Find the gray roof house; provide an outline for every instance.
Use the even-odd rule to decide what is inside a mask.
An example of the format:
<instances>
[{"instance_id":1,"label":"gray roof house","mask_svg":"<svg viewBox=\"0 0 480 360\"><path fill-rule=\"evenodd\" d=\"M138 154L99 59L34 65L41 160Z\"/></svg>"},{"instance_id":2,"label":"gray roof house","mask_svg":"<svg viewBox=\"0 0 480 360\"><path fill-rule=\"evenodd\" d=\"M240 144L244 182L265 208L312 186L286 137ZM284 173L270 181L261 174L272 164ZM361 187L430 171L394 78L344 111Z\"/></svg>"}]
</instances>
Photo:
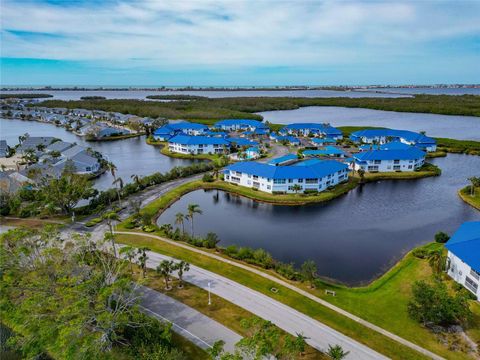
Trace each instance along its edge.
<instances>
[{"instance_id":1,"label":"gray roof house","mask_svg":"<svg viewBox=\"0 0 480 360\"><path fill-rule=\"evenodd\" d=\"M37 146L41 144L45 145L46 146L50 145L55 138L53 137L36 137L28 136L22 143L18 148L21 152L24 152L29 149L37 150Z\"/></svg>"},{"instance_id":2,"label":"gray roof house","mask_svg":"<svg viewBox=\"0 0 480 360\"><path fill-rule=\"evenodd\" d=\"M0 140L0 157L7 157L8 153L8 146L6 140Z\"/></svg>"}]
</instances>

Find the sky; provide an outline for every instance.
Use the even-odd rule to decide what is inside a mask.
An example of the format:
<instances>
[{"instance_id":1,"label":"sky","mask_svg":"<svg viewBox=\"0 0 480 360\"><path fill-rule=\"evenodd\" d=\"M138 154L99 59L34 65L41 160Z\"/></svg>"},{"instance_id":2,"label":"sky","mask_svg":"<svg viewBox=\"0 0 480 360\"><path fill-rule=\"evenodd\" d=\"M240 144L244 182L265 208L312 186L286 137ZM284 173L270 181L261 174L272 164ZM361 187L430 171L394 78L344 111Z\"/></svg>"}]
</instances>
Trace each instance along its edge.
<instances>
[{"instance_id":1,"label":"sky","mask_svg":"<svg viewBox=\"0 0 480 360\"><path fill-rule=\"evenodd\" d=\"M247 86L328 85L480 83L480 0L353 1L213 0L135 0L0 0L0 67L0 85L187 86Z\"/></svg>"}]
</instances>

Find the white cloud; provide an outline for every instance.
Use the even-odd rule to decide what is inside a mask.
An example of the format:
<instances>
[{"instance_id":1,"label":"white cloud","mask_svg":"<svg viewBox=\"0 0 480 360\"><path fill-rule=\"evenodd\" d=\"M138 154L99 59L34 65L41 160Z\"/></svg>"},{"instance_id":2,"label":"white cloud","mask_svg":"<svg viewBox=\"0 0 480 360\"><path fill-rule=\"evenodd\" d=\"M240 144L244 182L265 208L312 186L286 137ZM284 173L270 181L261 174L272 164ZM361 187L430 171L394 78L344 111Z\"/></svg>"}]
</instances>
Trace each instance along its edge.
<instances>
[{"instance_id":1,"label":"white cloud","mask_svg":"<svg viewBox=\"0 0 480 360\"><path fill-rule=\"evenodd\" d=\"M149 0L131 3L121 1L98 5L75 3L64 6L36 2L3 0L1 12L2 34L2 56L76 60L110 61L114 64L132 64L131 59L136 59L135 66L161 67L176 66L317 66L364 61L381 56L388 57L408 56L432 42L464 36L480 36L480 2L416 2L304 1L250 1L244 0L216 1L177 1ZM14 32L41 33L55 36L33 36Z\"/></svg>"}]
</instances>

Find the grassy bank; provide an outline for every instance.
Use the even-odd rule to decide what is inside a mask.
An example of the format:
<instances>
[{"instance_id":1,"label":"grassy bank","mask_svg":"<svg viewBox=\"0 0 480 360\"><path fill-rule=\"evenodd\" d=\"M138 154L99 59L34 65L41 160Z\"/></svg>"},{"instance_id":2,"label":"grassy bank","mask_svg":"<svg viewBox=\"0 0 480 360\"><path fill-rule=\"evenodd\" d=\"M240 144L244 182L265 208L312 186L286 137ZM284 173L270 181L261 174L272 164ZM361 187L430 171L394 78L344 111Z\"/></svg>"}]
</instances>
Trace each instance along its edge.
<instances>
[{"instance_id":1,"label":"grassy bank","mask_svg":"<svg viewBox=\"0 0 480 360\"><path fill-rule=\"evenodd\" d=\"M167 156L174 158L185 159L196 160L194 159L201 160L208 160L213 161L220 158L218 155L208 154L200 154L196 155L188 154L183 154L169 151L168 147L167 146L163 146L160 152L164 155Z\"/></svg>"},{"instance_id":2,"label":"grassy bank","mask_svg":"<svg viewBox=\"0 0 480 360\"><path fill-rule=\"evenodd\" d=\"M475 188L475 194L473 197L471 194L471 190L470 185L459 190L458 193L461 199L470 205L478 210L480 210L480 189L479 187Z\"/></svg>"},{"instance_id":3,"label":"grassy bank","mask_svg":"<svg viewBox=\"0 0 480 360\"><path fill-rule=\"evenodd\" d=\"M460 140L451 139L445 138L435 138L437 142L437 151L453 153L462 153L472 155L480 155L480 141Z\"/></svg>"},{"instance_id":4,"label":"grassy bank","mask_svg":"<svg viewBox=\"0 0 480 360\"><path fill-rule=\"evenodd\" d=\"M418 259L409 253L384 275L367 286L358 288L352 288L324 283L312 290L305 284L294 282L290 283L352 313L449 359L468 359L467 354L451 351L437 340L434 334L410 318L407 313L407 306L411 293L411 285L415 280L430 279L431 269L427 260ZM134 246L146 246L157 252L188 261L193 264L222 275L282 302L324 323L394 359L419 359L424 357L416 352L327 308L300 294L271 280L234 265L232 260L226 263L198 253L198 248L188 249L188 245L162 241L140 235L119 235L118 241ZM472 301L472 310L475 315L468 334L475 341L480 340L480 306ZM248 266L274 276L279 276L272 272L248 264ZM336 297L325 295L325 289L335 290ZM273 287L279 288L279 292L275 294L269 290ZM429 247L436 248L443 246L438 244L430 244ZM202 249L201 253L212 253L213 251Z\"/></svg>"},{"instance_id":5,"label":"grassy bank","mask_svg":"<svg viewBox=\"0 0 480 360\"><path fill-rule=\"evenodd\" d=\"M149 270L147 279L145 280L144 285L155 290L165 294L195 309L201 313L218 322L230 329L243 336L247 336L248 332L241 324L241 319L248 319L256 316L248 311L214 294L210 294L212 303L208 306L208 293L207 291L192 284L187 284L182 288L178 288L178 279L174 277L171 283L172 289L166 292L164 288L164 280L154 270ZM308 360L319 359L328 359L328 357L308 345L305 354L301 357ZM191 359L201 359L199 356ZM283 335L286 333L280 330Z\"/></svg>"},{"instance_id":6,"label":"grassy bank","mask_svg":"<svg viewBox=\"0 0 480 360\"><path fill-rule=\"evenodd\" d=\"M275 282L233 265L227 264L198 253L169 243L140 235L117 235L118 241L125 244L138 247L145 246L154 251L183 260L221 275L269 296L316 319L337 330L392 358L399 359L426 359L422 355L412 350L329 309L308 298L297 293ZM275 286L279 291L275 294L269 290Z\"/></svg>"},{"instance_id":7,"label":"grassy bank","mask_svg":"<svg viewBox=\"0 0 480 360\"><path fill-rule=\"evenodd\" d=\"M411 98L312 98L268 97L209 98L193 99L186 101L156 102L147 102L139 100L112 100L72 101L50 100L41 103L39 106L96 109L111 112L127 113L145 117L163 117L175 119L186 119L194 121L203 120L211 123L215 120L226 118L239 118L262 119L256 112L279 110L289 110L307 106L334 106L405 112L431 113L436 114L480 116L480 96L465 95L459 96L437 95L417 95Z\"/></svg>"}]
</instances>

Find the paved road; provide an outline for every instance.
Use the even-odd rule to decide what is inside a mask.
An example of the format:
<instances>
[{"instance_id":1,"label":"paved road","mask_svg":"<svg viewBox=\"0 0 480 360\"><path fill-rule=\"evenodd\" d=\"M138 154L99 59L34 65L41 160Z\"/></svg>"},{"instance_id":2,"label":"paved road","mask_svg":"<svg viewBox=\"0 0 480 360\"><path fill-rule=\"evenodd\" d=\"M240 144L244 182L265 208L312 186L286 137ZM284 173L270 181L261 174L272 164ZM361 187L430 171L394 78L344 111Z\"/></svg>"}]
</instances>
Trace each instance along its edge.
<instances>
[{"instance_id":1,"label":"paved road","mask_svg":"<svg viewBox=\"0 0 480 360\"><path fill-rule=\"evenodd\" d=\"M269 297L212 272L190 265L190 271L184 274L184 280L204 289L208 289L208 283L211 282L211 292L243 308L264 319L271 321L280 328L295 336L298 333L303 333L308 339L308 344L321 351L328 349L328 344L338 344L351 353L346 359L366 360L379 359L386 359L386 357L327 326ZM154 268L163 260L172 258L153 252L149 252L148 266Z\"/></svg>"},{"instance_id":2,"label":"paved road","mask_svg":"<svg viewBox=\"0 0 480 360\"><path fill-rule=\"evenodd\" d=\"M241 338L241 336L221 324L190 307L166 295L146 287L141 287L140 291L143 293L142 299L140 304L143 311L147 314L155 317L160 320L167 320L173 324L172 329L201 348L206 350L212 347L215 342L222 339L225 343L224 350L233 352L235 345Z\"/></svg>"},{"instance_id":3,"label":"paved road","mask_svg":"<svg viewBox=\"0 0 480 360\"><path fill-rule=\"evenodd\" d=\"M258 160L258 162L268 163L270 161L275 158L277 158L286 155L290 153L290 149L286 146L276 143L272 142L271 144L271 148L269 150L270 156L267 158L263 158Z\"/></svg>"}]
</instances>

